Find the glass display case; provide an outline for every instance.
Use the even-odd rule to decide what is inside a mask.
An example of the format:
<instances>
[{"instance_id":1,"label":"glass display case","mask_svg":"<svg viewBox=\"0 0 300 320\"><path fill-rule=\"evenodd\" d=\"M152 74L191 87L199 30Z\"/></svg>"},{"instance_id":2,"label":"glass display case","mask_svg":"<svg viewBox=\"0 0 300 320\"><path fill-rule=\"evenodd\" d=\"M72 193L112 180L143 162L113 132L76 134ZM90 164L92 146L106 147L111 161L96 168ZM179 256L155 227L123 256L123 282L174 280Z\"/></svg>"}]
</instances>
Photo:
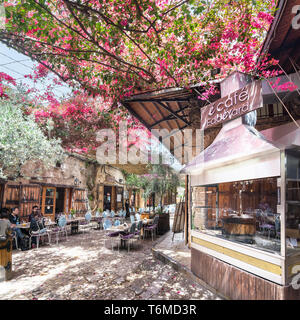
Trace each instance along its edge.
<instances>
[{"instance_id":1,"label":"glass display case","mask_svg":"<svg viewBox=\"0 0 300 320\"><path fill-rule=\"evenodd\" d=\"M300 250L300 151L294 150L286 150L287 167L286 182L286 241L288 252L292 250L288 249L296 249Z\"/></svg>"},{"instance_id":2,"label":"glass display case","mask_svg":"<svg viewBox=\"0 0 300 320\"><path fill-rule=\"evenodd\" d=\"M300 268L300 150L296 148L291 148L281 151L281 175L271 177L203 185L197 185L191 186L191 226L192 232L200 232L203 236L199 238L217 244L216 250L223 253L222 246L231 247L221 240L229 241L236 250L235 244L241 245L245 248L253 248L253 256L259 255L259 252L274 256L278 256L282 270L280 274L282 283L287 285L292 284L295 274ZM206 245L202 240L198 243ZM240 248L240 252L244 251Z\"/></svg>"},{"instance_id":3,"label":"glass display case","mask_svg":"<svg viewBox=\"0 0 300 320\"><path fill-rule=\"evenodd\" d=\"M280 215L277 211L277 206L280 201L278 190L278 179L276 177L260 179L240 181L207 186L197 186L192 188L192 229L232 241L241 243L272 252L280 252L281 245L280 236Z\"/></svg>"},{"instance_id":4,"label":"glass display case","mask_svg":"<svg viewBox=\"0 0 300 320\"><path fill-rule=\"evenodd\" d=\"M295 275L300 269L300 150L294 149L286 150L286 207L285 228L286 250L286 259L287 281L288 283L292 283Z\"/></svg>"}]
</instances>

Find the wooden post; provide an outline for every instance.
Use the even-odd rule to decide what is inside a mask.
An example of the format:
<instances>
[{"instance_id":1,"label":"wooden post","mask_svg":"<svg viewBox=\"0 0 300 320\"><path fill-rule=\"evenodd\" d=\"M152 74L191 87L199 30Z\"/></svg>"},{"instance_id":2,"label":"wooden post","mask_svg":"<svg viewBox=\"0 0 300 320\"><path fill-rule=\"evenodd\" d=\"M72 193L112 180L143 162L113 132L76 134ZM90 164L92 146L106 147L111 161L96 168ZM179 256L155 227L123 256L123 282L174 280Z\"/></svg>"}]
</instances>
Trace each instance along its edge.
<instances>
[{"instance_id":1,"label":"wooden post","mask_svg":"<svg viewBox=\"0 0 300 320\"><path fill-rule=\"evenodd\" d=\"M6 241L2 242L0 242L0 282L10 280L12 276L12 239L10 236Z\"/></svg>"},{"instance_id":2,"label":"wooden post","mask_svg":"<svg viewBox=\"0 0 300 320\"><path fill-rule=\"evenodd\" d=\"M116 211L116 187L114 186L112 186L111 199L111 210Z\"/></svg>"},{"instance_id":3,"label":"wooden post","mask_svg":"<svg viewBox=\"0 0 300 320\"><path fill-rule=\"evenodd\" d=\"M188 207L189 199L189 189L188 176L186 176L185 179L185 244L188 244L189 242L189 216L188 211L189 205Z\"/></svg>"}]
</instances>

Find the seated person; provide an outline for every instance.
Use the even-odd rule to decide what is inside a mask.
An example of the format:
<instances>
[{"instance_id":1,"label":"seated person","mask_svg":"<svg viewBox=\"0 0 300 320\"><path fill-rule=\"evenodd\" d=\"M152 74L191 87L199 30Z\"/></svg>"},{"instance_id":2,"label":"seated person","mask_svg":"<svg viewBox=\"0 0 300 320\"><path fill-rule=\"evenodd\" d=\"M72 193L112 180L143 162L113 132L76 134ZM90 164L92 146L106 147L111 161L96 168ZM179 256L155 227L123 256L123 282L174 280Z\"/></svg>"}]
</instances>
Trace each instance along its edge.
<instances>
[{"instance_id":1,"label":"seated person","mask_svg":"<svg viewBox=\"0 0 300 320\"><path fill-rule=\"evenodd\" d=\"M266 199L266 195L265 197L264 195L259 205L259 209L261 209L263 211L267 211L271 210L270 206L267 201Z\"/></svg>"},{"instance_id":2,"label":"seated person","mask_svg":"<svg viewBox=\"0 0 300 320\"><path fill-rule=\"evenodd\" d=\"M11 224L9 220L9 217L8 210L2 210L0 217L0 242L5 241L10 234L11 236Z\"/></svg>"},{"instance_id":3,"label":"seated person","mask_svg":"<svg viewBox=\"0 0 300 320\"><path fill-rule=\"evenodd\" d=\"M30 226L30 232L33 236L35 232L36 233L39 232L41 233L46 231L44 220L44 218L41 218L41 217L38 211L37 211L31 219ZM32 237L32 248L35 248L36 246L36 237Z\"/></svg>"},{"instance_id":4,"label":"seated person","mask_svg":"<svg viewBox=\"0 0 300 320\"><path fill-rule=\"evenodd\" d=\"M30 230L34 232L41 231L44 229L45 229L45 225L44 218L41 217L38 211L37 211L31 219L30 226Z\"/></svg>"},{"instance_id":5,"label":"seated person","mask_svg":"<svg viewBox=\"0 0 300 320\"><path fill-rule=\"evenodd\" d=\"M19 209L20 208L16 207L12 209L12 214L9 215L9 221L10 221L13 232L14 233L18 236L17 237L18 242L21 242L24 238L25 236L20 229L20 228L17 227L18 224L20 224L20 219L18 215L19 215Z\"/></svg>"},{"instance_id":6,"label":"seated person","mask_svg":"<svg viewBox=\"0 0 300 320\"><path fill-rule=\"evenodd\" d=\"M39 210L39 207L35 205L34 207L33 205L32 213L29 215L28 222L31 222L31 220L34 216Z\"/></svg>"}]
</instances>

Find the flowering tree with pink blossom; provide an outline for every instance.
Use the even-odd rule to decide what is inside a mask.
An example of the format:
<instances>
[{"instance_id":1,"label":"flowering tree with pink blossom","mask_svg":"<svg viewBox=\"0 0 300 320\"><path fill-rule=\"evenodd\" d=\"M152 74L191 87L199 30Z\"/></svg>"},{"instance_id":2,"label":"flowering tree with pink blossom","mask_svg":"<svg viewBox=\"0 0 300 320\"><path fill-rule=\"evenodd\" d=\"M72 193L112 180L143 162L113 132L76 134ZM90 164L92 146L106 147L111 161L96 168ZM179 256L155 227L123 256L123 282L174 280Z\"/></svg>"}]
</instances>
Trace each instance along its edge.
<instances>
[{"instance_id":1,"label":"flowering tree with pink blossom","mask_svg":"<svg viewBox=\"0 0 300 320\"><path fill-rule=\"evenodd\" d=\"M37 0L19 1L5 0L6 14L6 29L0 31L0 41L40 62L45 67L53 71L62 80L73 86L78 86L85 89L91 94L101 94L111 105L118 107L117 102L139 91L169 87L186 87L198 83L206 85L211 78L210 70L221 67L221 74L214 77L222 77L233 70L262 75L269 63L266 59L259 67L256 62L262 42L272 20L276 0L217 0L211 1L189 0L111 0L93 1L81 0L77 1L67 0ZM209 94L214 88L208 88Z\"/></svg>"}]
</instances>

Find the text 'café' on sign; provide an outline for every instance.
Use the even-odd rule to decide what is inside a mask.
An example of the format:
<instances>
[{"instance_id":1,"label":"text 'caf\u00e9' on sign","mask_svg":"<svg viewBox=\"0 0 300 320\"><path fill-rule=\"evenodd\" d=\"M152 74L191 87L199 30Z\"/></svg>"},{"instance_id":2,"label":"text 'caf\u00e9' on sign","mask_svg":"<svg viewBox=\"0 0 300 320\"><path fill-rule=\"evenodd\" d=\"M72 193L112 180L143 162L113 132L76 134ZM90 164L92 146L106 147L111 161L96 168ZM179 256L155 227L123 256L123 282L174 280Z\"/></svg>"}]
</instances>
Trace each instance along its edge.
<instances>
[{"instance_id":1,"label":"text 'caf\u00e9' on sign","mask_svg":"<svg viewBox=\"0 0 300 320\"><path fill-rule=\"evenodd\" d=\"M262 107L263 105L263 101L261 93L261 81L255 81L250 84L211 104L205 107L201 111L201 129L208 128L222 123L226 121L231 120Z\"/></svg>"}]
</instances>

